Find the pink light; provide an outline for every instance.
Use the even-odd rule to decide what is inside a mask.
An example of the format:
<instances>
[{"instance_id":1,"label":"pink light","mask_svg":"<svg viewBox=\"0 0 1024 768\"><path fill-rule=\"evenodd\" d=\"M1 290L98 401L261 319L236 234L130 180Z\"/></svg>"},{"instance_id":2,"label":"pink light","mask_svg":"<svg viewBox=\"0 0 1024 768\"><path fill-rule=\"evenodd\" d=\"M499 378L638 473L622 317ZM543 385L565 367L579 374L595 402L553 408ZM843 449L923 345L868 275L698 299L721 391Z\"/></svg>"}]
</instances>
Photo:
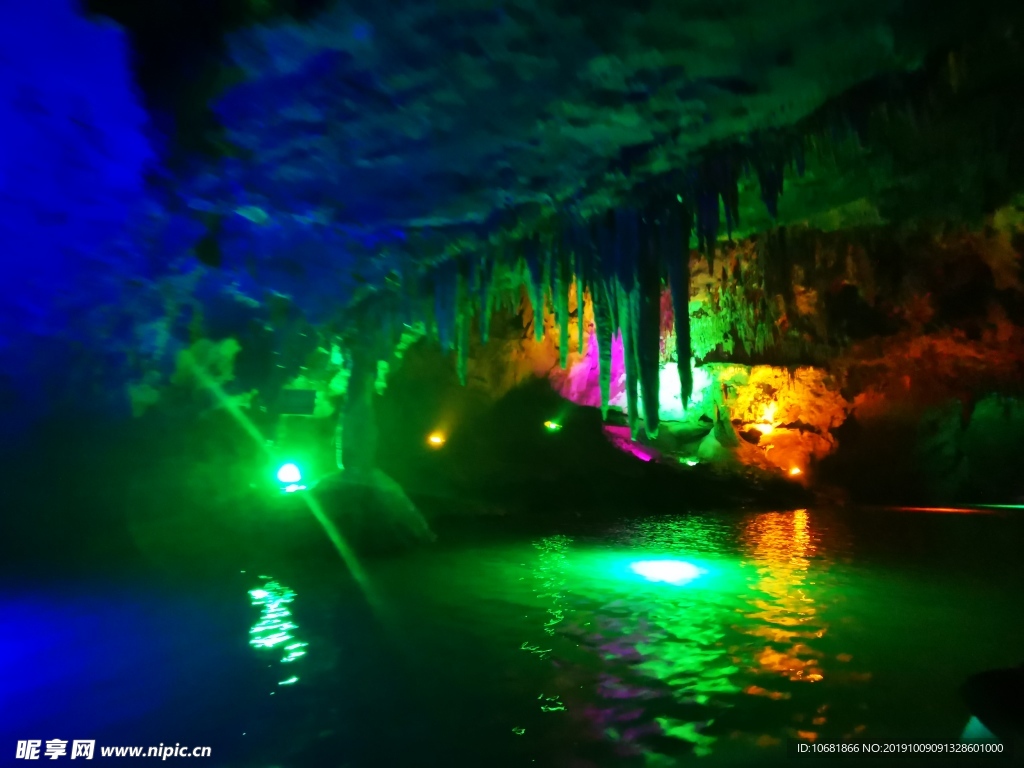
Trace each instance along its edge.
<instances>
[{"instance_id":1,"label":"pink light","mask_svg":"<svg viewBox=\"0 0 1024 768\"><path fill-rule=\"evenodd\" d=\"M653 461L658 455L656 451L646 446L642 446L632 441L628 427L608 425L604 425L603 429L607 437L613 446L632 455L641 460L647 462Z\"/></svg>"}]
</instances>

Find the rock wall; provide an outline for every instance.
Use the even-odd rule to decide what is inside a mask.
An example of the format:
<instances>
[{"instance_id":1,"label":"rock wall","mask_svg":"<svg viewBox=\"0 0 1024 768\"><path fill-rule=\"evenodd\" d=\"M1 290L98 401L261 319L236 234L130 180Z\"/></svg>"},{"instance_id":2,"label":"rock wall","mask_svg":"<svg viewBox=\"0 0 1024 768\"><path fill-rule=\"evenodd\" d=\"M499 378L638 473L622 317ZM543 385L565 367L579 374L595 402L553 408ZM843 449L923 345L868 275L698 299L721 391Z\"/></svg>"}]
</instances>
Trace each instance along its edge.
<instances>
[{"instance_id":1,"label":"rock wall","mask_svg":"<svg viewBox=\"0 0 1024 768\"><path fill-rule=\"evenodd\" d=\"M821 479L856 488L854 495L866 499L896 495L933 500L1014 494L1012 473L1003 468L1012 452L983 450L977 434L986 431L994 401L1010 415L1018 412L1024 375L1024 292L1020 281L1021 211L1015 207L999 211L984 231L931 234L877 230L832 235L797 228L738 243L719 254L714 273L700 254L691 253L690 313L694 394L687 408L681 402L671 298L666 288L662 300L660 403L663 432L647 447L662 456L689 462L723 455L704 446L716 423L728 422L740 441L726 453L739 460L788 474L795 480ZM602 400L592 303L583 297L584 349L577 342L578 303L572 291L568 336L562 336L550 305L543 314L543 337L535 340L533 310L524 295L519 316L496 317L489 345L473 345L468 365L470 385L496 398L530 376L546 376L556 391L572 403L598 408ZM611 426L621 425L626 395L622 340L613 339L610 385ZM1011 415L1002 420L1007 450L1019 432ZM567 367L559 367L559 339L568 337ZM900 446L895 456L886 446Z\"/></svg>"},{"instance_id":2,"label":"rock wall","mask_svg":"<svg viewBox=\"0 0 1024 768\"><path fill-rule=\"evenodd\" d=\"M907 233L884 229L829 234L793 227L732 244L718 251L713 271L700 253L690 253L689 313L693 394L685 406L682 400L672 298L666 287L661 296L658 394L661 428L656 439L631 438L626 425L626 375L621 335L611 341L607 435L614 444L649 458L762 467L800 482L823 481L850 488L863 500L896 496L934 501L1019 496L1013 472L1002 468L1011 457L1024 376L1024 290L1019 276L1024 214L1013 206L992 217L987 228L978 232ZM550 294L544 297L544 311L535 316L529 288L513 280L495 303L486 344L475 321L464 357L437 347L430 327L407 326L391 358L378 364L377 393L397 375L421 383L402 388L401 418L423 429L454 429L461 400L492 403L525 381L546 377L556 392L575 405L601 406L601 375L593 303L585 292L581 308L573 282L566 305L557 310ZM251 354L248 341L199 342L180 357L171 387L188 387L188 361L201 361L241 408L262 408L268 397L231 378ZM316 390L316 416L331 417L346 395L347 354L325 332L285 387ZM169 394L143 381L134 393L140 411ZM981 437L997 423L1003 426L1000 451L986 453ZM994 401L1012 415L994 420ZM427 381L444 381L434 393Z\"/></svg>"}]
</instances>

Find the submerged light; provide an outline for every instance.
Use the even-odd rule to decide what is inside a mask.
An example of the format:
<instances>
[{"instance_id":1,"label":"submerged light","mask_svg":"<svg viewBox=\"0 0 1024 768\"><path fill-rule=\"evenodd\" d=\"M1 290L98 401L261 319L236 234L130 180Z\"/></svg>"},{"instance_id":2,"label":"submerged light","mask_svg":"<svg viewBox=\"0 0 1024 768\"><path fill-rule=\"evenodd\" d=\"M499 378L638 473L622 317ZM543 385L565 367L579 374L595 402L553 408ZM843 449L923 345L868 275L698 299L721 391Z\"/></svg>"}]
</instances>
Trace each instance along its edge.
<instances>
[{"instance_id":1,"label":"submerged light","mask_svg":"<svg viewBox=\"0 0 1024 768\"><path fill-rule=\"evenodd\" d=\"M703 570L687 561L669 560L636 561L629 566L633 572L652 582L661 582L678 585L691 581L702 574Z\"/></svg>"},{"instance_id":2,"label":"submerged light","mask_svg":"<svg viewBox=\"0 0 1024 768\"><path fill-rule=\"evenodd\" d=\"M277 472L277 478L281 483L290 485L299 483L302 478L301 472L295 463L286 463L279 468Z\"/></svg>"},{"instance_id":3,"label":"submerged light","mask_svg":"<svg viewBox=\"0 0 1024 768\"><path fill-rule=\"evenodd\" d=\"M560 423L553 421L549 420L544 422L544 427L549 431L558 431L562 429L562 425Z\"/></svg>"},{"instance_id":4,"label":"submerged light","mask_svg":"<svg viewBox=\"0 0 1024 768\"><path fill-rule=\"evenodd\" d=\"M993 734L977 717L972 716L969 720L961 736L960 741L968 743L998 743L998 737Z\"/></svg>"},{"instance_id":5,"label":"submerged light","mask_svg":"<svg viewBox=\"0 0 1024 768\"><path fill-rule=\"evenodd\" d=\"M431 446L438 447L442 446L446 442L446 438L442 433L438 432L433 432L428 437L428 442Z\"/></svg>"}]
</instances>

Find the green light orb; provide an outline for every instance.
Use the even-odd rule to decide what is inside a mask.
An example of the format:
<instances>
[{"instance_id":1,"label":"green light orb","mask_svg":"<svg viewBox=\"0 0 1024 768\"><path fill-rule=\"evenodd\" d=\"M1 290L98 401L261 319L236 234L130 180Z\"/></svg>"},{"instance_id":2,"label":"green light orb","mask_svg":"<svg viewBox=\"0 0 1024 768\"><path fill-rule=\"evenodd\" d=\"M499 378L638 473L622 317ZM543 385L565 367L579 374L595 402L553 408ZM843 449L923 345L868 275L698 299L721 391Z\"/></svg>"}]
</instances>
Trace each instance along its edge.
<instances>
[{"instance_id":1,"label":"green light orb","mask_svg":"<svg viewBox=\"0 0 1024 768\"><path fill-rule=\"evenodd\" d=\"M277 478L281 483L290 484L298 483L301 479L301 473L298 467L293 463L286 463L277 470Z\"/></svg>"},{"instance_id":2,"label":"green light orb","mask_svg":"<svg viewBox=\"0 0 1024 768\"><path fill-rule=\"evenodd\" d=\"M688 582L700 576L703 572L700 568L688 562L677 560L652 560L632 562L630 567L633 572L652 582L661 582L678 585Z\"/></svg>"},{"instance_id":3,"label":"green light orb","mask_svg":"<svg viewBox=\"0 0 1024 768\"><path fill-rule=\"evenodd\" d=\"M553 432L561 430L562 425L557 422L551 420L544 422L544 425L547 430Z\"/></svg>"}]
</instances>

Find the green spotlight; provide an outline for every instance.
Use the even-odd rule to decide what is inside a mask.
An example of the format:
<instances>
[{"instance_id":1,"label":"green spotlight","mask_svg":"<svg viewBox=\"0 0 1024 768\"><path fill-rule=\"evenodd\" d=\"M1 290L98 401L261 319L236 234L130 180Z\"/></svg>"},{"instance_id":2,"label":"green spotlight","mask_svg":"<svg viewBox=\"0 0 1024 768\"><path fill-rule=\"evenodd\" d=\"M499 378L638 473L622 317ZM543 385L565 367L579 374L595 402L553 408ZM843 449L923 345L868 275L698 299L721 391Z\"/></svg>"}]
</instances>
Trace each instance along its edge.
<instances>
[{"instance_id":1,"label":"green spotlight","mask_svg":"<svg viewBox=\"0 0 1024 768\"><path fill-rule=\"evenodd\" d=\"M649 561L639 561L631 563L630 567L633 572L652 582L662 582L676 585L680 585L693 580L703 573L702 569L690 563L679 560L653 560Z\"/></svg>"},{"instance_id":2,"label":"green spotlight","mask_svg":"<svg viewBox=\"0 0 1024 768\"><path fill-rule=\"evenodd\" d=\"M277 472L277 478L279 482L289 485L299 483L303 479L300 471L296 464L292 463L286 463L279 468Z\"/></svg>"},{"instance_id":3,"label":"green spotlight","mask_svg":"<svg viewBox=\"0 0 1024 768\"><path fill-rule=\"evenodd\" d=\"M562 429L562 425L557 422L549 420L544 422L544 426L548 431L552 432L556 432Z\"/></svg>"}]
</instances>

